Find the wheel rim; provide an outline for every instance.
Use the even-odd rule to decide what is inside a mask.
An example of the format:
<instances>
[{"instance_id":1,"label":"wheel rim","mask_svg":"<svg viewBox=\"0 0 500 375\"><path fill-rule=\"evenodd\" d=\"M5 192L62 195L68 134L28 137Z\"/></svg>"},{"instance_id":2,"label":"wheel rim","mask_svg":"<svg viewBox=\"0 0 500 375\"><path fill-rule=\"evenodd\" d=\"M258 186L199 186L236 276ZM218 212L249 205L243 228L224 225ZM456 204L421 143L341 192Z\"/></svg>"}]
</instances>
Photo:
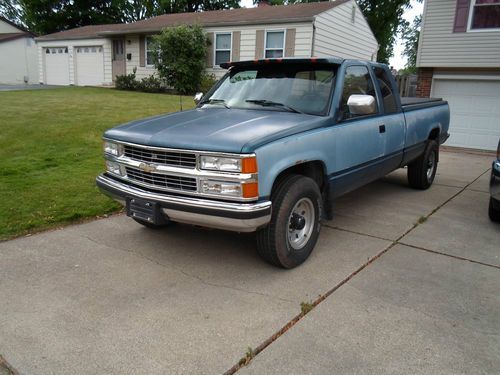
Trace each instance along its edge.
<instances>
[{"instance_id":1,"label":"wheel rim","mask_svg":"<svg viewBox=\"0 0 500 375\"><path fill-rule=\"evenodd\" d=\"M436 159L435 154L434 152L431 152L428 159L427 164L427 178L428 182L431 182L433 178L433 176L435 169L435 164Z\"/></svg>"},{"instance_id":2,"label":"wheel rim","mask_svg":"<svg viewBox=\"0 0 500 375\"><path fill-rule=\"evenodd\" d=\"M312 201L308 198L301 198L294 206L289 217L288 224L288 241L291 247L295 250L299 250L305 246L309 240L309 239L314 228L315 220L315 210Z\"/></svg>"}]
</instances>

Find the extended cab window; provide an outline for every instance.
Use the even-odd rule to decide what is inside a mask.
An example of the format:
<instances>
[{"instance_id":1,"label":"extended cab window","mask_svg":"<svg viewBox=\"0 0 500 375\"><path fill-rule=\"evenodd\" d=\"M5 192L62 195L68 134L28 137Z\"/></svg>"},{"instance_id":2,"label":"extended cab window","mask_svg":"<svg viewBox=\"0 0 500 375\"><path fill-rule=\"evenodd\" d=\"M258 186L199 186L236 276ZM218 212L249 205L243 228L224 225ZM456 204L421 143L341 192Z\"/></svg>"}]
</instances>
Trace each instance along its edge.
<instances>
[{"instance_id":1,"label":"extended cab window","mask_svg":"<svg viewBox=\"0 0 500 375\"><path fill-rule=\"evenodd\" d=\"M329 109L336 71L336 65L330 64L320 64L316 66L297 64L273 64L271 65L255 65L247 69L243 68L233 69L225 77L219 86L200 104L211 105L223 105L229 108L238 108L242 109L299 112L316 115L325 115Z\"/></svg>"},{"instance_id":2,"label":"extended cab window","mask_svg":"<svg viewBox=\"0 0 500 375\"><path fill-rule=\"evenodd\" d=\"M366 66L351 66L346 69L341 102L340 104L341 118L346 119L357 117L357 115L350 113L347 104L349 97L354 94L363 95L371 95L376 98L376 96L373 82Z\"/></svg>"},{"instance_id":3,"label":"extended cab window","mask_svg":"<svg viewBox=\"0 0 500 375\"><path fill-rule=\"evenodd\" d=\"M387 70L377 67L373 68L381 91L384 108L384 112L387 114L394 113L398 112L398 108L396 103L396 99L393 90L391 82L387 74Z\"/></svg>"}]
</instances>

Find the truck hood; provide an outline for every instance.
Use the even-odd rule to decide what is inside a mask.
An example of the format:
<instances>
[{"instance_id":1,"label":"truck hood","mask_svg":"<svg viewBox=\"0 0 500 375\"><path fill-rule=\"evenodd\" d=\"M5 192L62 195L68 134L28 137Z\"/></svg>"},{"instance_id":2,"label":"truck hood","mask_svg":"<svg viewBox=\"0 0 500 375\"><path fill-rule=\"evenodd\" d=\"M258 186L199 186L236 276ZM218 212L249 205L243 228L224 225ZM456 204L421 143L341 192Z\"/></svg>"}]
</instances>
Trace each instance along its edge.
<instances>
[{"instance_id":1,"label":"truck hood","mask_svg":"<svg viewBox=\"0 0 500 375\"><path fill-rule=\"evenodd\" d=\"M106 138L143 145L169 148L238 153L247 153L252 152L261 145L289 135L320 127L325 125L327 118L318 116L271 110L252 110L217 108L200 108L133 121L106 131L104 135Z\"/></svg>"}]
</instances>

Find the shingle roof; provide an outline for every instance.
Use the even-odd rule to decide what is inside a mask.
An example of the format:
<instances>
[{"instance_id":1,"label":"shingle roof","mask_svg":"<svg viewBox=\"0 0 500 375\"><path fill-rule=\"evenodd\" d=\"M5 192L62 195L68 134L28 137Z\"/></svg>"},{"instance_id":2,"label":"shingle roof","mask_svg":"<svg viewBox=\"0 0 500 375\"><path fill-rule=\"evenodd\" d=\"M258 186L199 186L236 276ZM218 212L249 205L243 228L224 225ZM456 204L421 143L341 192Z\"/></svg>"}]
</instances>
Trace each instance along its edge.
<instances>
[{"instance_id":1,"label":"shingle roof","mask_svg":"<svg viewBox=\"0 0 500 375\"><path fill-rule=\"evenodd\" d=\"M261 24L295 22L302 22L311 20L315 16L350 0L329 1L278 6L269 6L250 8L243 8L227 10L186 13L167 14L128 24L118 24L86 26L43 36L37 39L43 40L78 39L84 38L101 37L107 34L141 33L156 32L165 27L187 24L198 24L202 26L226 26L252 24Z\"/></svg>"},{"instance_id":2,"label":"shingle roof","mask_svg":"<svg viewBox=\"0 0 500 375\"><path fill-rule=\"evenodd\" d=\"M22 32L18 33L0 33L0 43L8 41L13 40L24 37L33 37L33 34L32 34L28 32Z\"/></svg>"}]
</instances>

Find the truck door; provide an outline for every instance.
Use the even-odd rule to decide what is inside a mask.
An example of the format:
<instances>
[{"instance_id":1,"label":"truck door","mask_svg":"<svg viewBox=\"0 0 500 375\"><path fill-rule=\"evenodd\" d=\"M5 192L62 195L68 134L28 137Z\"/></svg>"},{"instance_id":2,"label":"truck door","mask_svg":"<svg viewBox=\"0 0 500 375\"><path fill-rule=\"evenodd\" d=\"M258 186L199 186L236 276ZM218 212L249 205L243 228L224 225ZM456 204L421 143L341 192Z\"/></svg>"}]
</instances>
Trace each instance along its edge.
<instances>
[{"instance_id":1,"label":"truck door","mask_svg":"<svg viewBox=\"0 0 500 375\"><path fill-rule=\"evenodd\" d=\"M385 164L389 172L399 167L402 161L406 128L404 115L401 110L401 106L396 86L394 81L388 70L377 66L372 68L376 78L384 116L382 122L385 128L385 133L383 138L384 146L384 153L387 160Z\"/></svg>"},{"instance_id":2,"label":"truck door","mask_svg":"<svg viewBox=\"0 0 500 375\"><path fill-rule=\"evenodd\" d=\"M382 125L384 120L380 111L380 105L372 76L367 65L356 65L347 65L342 78L342 72L340 79L343 79L342 93L336 95L339 104L337 110L333 138L334 148L332 157L333 173L330 177L333 196L338 196L355 189L381 176L380 168L384 158L385 150L385 145ZM356 94L373 96L377 102L377 112L369 115L356 115L350 113L347 103L350 96Z\"/></svg>"}]
</instances>

